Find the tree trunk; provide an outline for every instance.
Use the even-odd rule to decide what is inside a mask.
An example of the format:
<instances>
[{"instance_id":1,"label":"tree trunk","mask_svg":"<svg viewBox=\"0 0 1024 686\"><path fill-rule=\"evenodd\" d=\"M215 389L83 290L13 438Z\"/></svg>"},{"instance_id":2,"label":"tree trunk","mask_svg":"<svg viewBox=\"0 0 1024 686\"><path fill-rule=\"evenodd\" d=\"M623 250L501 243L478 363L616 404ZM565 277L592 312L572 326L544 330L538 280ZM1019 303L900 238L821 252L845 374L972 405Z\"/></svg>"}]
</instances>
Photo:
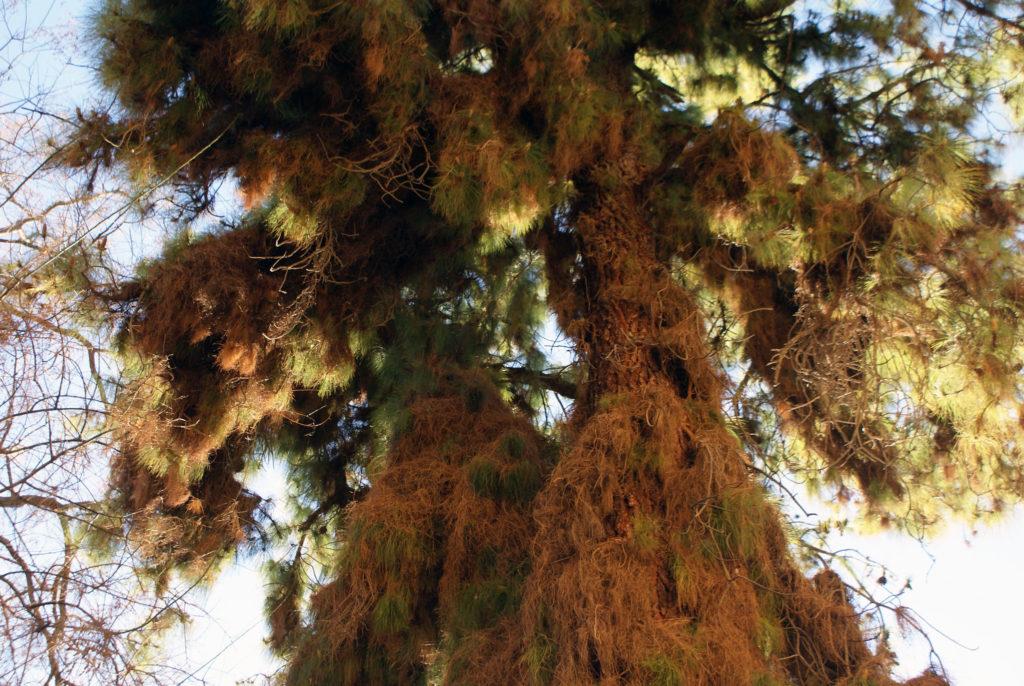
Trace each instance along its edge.
<instances>
[{"instance_id":1,"label":"tree trunk","mask_svg":"<svg viewBox=\"0 0 1024 686\"><path fill-rule=\"evenodd\" d=\"M841 580L828 570L809 581L794 567L776 509L750 476L737 440L727 432L719 413L721 384L704 345L706 329L691 296L677 285L655 253L654 234L643 209L644 168L629 154L576 182L581 196L573 225L581 244L581 316L568 329L591 372L572 421L573 443L539 493L533 511L538 523L518 626L495 634L495 640L518 642L523 653L515 660L495 645L470 681L508 682L509 668L519 665L516 683L593 684L786 684L846 683L858 676L889 684L882 661L868 649ZM556 301L567 302L565 294L552 294Z\"/></svg>"}]
</instances>

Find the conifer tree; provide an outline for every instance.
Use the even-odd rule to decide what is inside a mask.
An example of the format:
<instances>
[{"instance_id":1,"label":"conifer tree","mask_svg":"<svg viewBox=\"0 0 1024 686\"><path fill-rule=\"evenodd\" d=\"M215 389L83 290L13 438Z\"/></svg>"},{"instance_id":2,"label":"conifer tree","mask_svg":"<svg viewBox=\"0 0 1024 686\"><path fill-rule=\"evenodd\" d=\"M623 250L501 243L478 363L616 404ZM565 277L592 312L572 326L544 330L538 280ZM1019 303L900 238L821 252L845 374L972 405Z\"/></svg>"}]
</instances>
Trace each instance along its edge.
<instances>
[{"instance_id":1,"label":"conifer tree","mask_svg":"<svg viewBox=\"0 0 1024 686\"><path fill-rule=\"evenodd\" d=\"M123 165L137 182L172 176L196 218L222 179L236 177L251 209L228 226L179 231L130 286L106 295L121 311L121 353L135 364L119 393L112 481L139 547L162 573L197 574L260 534L293 544L284 560L271 566L268 611L273 646L289 659L288 684L510 684L893 685L885 636L871 635L840 576L805 553L779 506L774 475L788 471L833 496L857 501L865 519L917 533L950 518L995 515L1021 498L1021 284L1016 188L1000 182L985 124L993 112L1013 123L1021 102L1020 53L1024 35L1010 4L895 2L877 13L843 2L816 11L786 2L566 0L110 0L94 20L102 76L118 107L84 116L65 160L69 165ZM269 454L284 463L292 486L294 521L268 524L244 480ZM547 359L539 340L547 311L571 346L574 361L562 368ZM933 686L947 681L931 671L906 683ZM572 401L564 416L546 410L556 398Z\"/></svg>"}]
</instances>

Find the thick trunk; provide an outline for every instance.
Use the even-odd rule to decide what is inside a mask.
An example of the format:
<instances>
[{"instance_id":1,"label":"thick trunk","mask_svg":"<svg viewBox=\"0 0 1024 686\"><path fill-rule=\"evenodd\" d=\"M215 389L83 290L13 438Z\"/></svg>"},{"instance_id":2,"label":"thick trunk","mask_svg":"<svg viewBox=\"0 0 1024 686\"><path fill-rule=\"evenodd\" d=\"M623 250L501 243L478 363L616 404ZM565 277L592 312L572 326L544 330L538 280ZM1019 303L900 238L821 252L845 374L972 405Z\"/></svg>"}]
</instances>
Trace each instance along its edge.
<instances>
[{"instance_id":1,"label":"thick trunk","mask_svg":"<svg viewBox=\"0 0 1024 686\"><path fill-rule=\"evenodd\" d=\"M576 340L577 350L590 366L583 412L593 411L596 398L641 389L658 378L670 384L680 396L706 402L717 401L720 385L708 362L700 314L689 296L675 285L665 265L655 256L654 235L644 213L643 192L644 169L632 155L627 154L612 167L600 170L603 182L585 178L576 182L583 200L578 206L573 226L581 241L586 309L580 323L570 333Z\"/></svg>"},{"instance_id":2,"label":"thick trunk","mask_svg":"<svg viewBox=\"0 0 1024 686\"><path fill-rule=\"evenodd\" d=\"M519 660L492 646L492 662L480 664L475 678L503 673L518 664L515 682L565 684L660 683L713 684L832 684L863 676L887 684L884 666L867 648L841 581L828 571L810 581L796 571L775 507L749 476L744 455L719 418L720 384L704 344L705 327L690 294L679 287L656 256L652 231L643 208L644 170L629 154L577 183L581 197L572 220L581 248L582 315L568 329L590 371L573 420L574 440L535 500L534 512L538 525L517 628L505 626L492 638L521 645Z\"/></svg>"}]
</instances>

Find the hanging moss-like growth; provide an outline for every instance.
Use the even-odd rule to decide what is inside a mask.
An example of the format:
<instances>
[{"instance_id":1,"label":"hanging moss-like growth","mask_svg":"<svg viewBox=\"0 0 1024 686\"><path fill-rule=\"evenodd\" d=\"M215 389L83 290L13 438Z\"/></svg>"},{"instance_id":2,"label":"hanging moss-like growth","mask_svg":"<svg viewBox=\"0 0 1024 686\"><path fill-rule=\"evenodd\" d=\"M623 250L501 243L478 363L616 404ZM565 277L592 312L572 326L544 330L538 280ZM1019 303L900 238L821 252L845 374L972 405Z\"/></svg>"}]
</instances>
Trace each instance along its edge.
<instances>
[{"instance_id":1,"label":"hanging moss-like growth","mask_svg":"<svg viewBox=\"0 0 1024 686\"><path fill-rule=\"evenodd\" d=\"M148 560L165 571L195 572L258 534L289 550L270 570L269 622L291 684L589 684L894 686L885 632L823 560L811 564L779 506L772 476L787 469L836 500L858 495L863 520L919 533L950 517L992 517L1023 496L1020 411L1024 297L1017 234L1019 197L996 181L974 115L997 90L1012 103L1024 90L1006 87L1001 64L1019 43L1012 25L967 4L941 11L910 1L876 14L837 6L822 17L785 3L556 0L392 2L110 0L95 19L102 76L120 107L83 116L78 133L62 151L67 165L120 165L137 180L170 177L198 218L218 180L237 177L249 213L228 226L179 237L126 288L107 294L130 366L111 421L117 437L112 482ZM270 454L288 472L291 517L266 529L244 480ZM569 350L555 360L543 338L545 318L553 319ZM958 54L937 53L927 42L955 25ZM932 670L906 685L941 686L948 679Z\"/></svg>"},{"instance_id":2,"label":"hanging moss-like growth","mask_svg":"<svg viewBox=\"0 0 1024 686\"><path fill-rule=\"evenodd\" d=\"M540 438L527 422L510 411L488 379L459 371L440 380L436 391L410 401L408 425L386 456L386 466L365 500L355 505L346 517L346 544L338 563L338 578L313 596L311 633L297 650L288 682L298 684L425 683L424 651L428 645L458 646L449 659L453 674L464 670L460 653L467 649L463 642L514 613L520 603L528 546L534 528L528 505L545 469L539 453Z\"/></svg>"}]
</instances>

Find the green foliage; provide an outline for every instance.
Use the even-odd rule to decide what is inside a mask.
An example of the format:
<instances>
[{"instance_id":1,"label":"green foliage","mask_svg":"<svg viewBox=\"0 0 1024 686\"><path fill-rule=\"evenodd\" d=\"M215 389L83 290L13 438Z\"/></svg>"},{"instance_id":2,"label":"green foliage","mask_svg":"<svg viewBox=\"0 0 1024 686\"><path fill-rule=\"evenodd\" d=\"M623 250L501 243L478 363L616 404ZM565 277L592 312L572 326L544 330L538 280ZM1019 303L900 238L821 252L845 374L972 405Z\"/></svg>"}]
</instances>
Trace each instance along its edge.
<instances>
[{"instance_id":1,"label":"green foliage","mask_svg":"<svg viewBox=\"0 0 1024 686\"><path fill-rule=\"evenodd\" d=\"M478 457L468 464L467 471L467 479L474 493L480 497L495 498L502 498L514 503L528 504L542 483L540 472L536 463L528 459L521 459L504 466L489 457Z\"/></svg>"},{"instance_id":2,"label":"green foliage","mask_svg":"<svg viewBox=\"0 0 1024 686\"><path fill-rule=\"evenodd\" d=\"M499 486L501 479L501 468L499 463L489 457L478 457L469 464L467 471L467 479L475 494L481 497L495 497L499 492Z\"/></svg>"},{"instance_id":3,"label":"green foliage","mask_svg":"<svg viewBox=\"0 0 1024 686\"><path fill-rule=\"evenodd\" d=\"M452 634L450 639L457 643L476 632L493 624L496 618L509 614L518 607L521 594L521 580L513 577L498 577L476 584L470 584L461 589L453 602L454 609L447 618L448 631Z\"/></svg>"},{"instance_id":4,"label":"green foliage","mask_svg":"<svg viewBox=\"0 0 1024 686\"><path fill-rule=\"evenodd\" d=\"M633 533L633 542L640 550L649 551L655 550L660 545L660 531L662 527L661 523L652 517L637 513L633 518L632 535Z\"/></svg>"},{"instance_id":5,"label":"green foliage","mask_svg":"<svg viewBox=\"0 0 1024 686\"><path fill-rule=\"evenodd\" d=\"M402 633L409 628L410 614L409 600L406 594L392 591L387 593L378 600L373 611L373 630L382 636Z\"/></svg>"},{"instance_id":6,"label":"green foliage","mask_svg":"<svg viewBox=\"0 0 1024 686\"><path fill-rule=\"evenodd\" d=\"M731 489L724 492L719 502L713 506L708 525L712 535L708 542L709 546L708 551L712 556L727 554L745 560L755 560L761 548L763 533L769 521L775 516L773 511L765 501L765 496L754 489Z\"/></svg>"},{"instance_id":7,"label":"green foliage","mask_svg":"<svg viewBox=\"0 0 1024 686\"><path fill-rule=\"evenodd\" d=\"M515 431L510 431L501 437L499 450L503 457L509 461L518 461L524 458L528 447L526 438L522 433Z\"/></svg>"},{"instance_id":8,"label":"green foliage","mask_svg":"<svg viewBox=\"0 0 1024 686\"><path fill-rule=\"evenodd\" d=\"M264 603L264 611L271 629L270 643L276 651L285 652L294 645L301 618L300 601L304 594L304 580L302 575L301 558L297 556L289 561L267 561L263 570L267 591Z\"/></svg>"},{"instance_id":9,"label":"green foliage","mask_svg":"<svg viewBox=\"0 0 1024 686\"><path fill-rule=\"evenodd\" d=\"M772 617L762 616L756 628L756 633L755 640L758 646L766 656L771 656L777 654L782 648L784 644L784 632L777 619Z\"/></svg>"},{"instance_id":10,"label":"green foliage","mask_svg":"<svg viewBox=\"0 0 1024 686\"><path fill-rule=\"evenodd\" d=\"M689 566L689 561L678 555L674 557L672 565L672 574L675 585L675 589L676 595L682 605L690 607L695 607L700 598L700 589L697 584L695 575Z\"/></svg>"},{"instance_id":11,"label":"green foliage","mask_svg":"<svg viewBox=\"0 0 1024 686\"><path fill-rule=\"evenodd\" d=\"M524 505L528 504L542 485L542 477L537 465L532 460L522 459L513 464L502 477L500 487L501 493L511 501Z\"/></svg>"},{"instance_id":12,"label":"green foliage","mask_svg":"<svg viewBox=\"0 0 1024 686\"><path fill-rule=\"evenodd\" d=\"M658 655L644 660L643 666L653 675L648 683L660 686L687 686L687 665L681 664L679 660L673 660L665 655Z\"/></svg>"},{"instance_id":13,"label":"green foliage","mask_svg":"<svg viewBox=\"0 0 1024 686\"><path fill-rule=\"evenodd\" d=\"M524 654L524 658L532 680L539 685L544 686L551 683L554 666L556 647L553 641L543 634L535 634L532 644L528 646Z\"/></svg>"},{"instance_id":14,"label":"green foliage","mask_svg":"<svg viewBox=\"0 0 1024 686\"><path fill-rule=\"evenodd\" d=\"M657 474L662 465L662 457L657 450L653 449L641 440L634 444L632 449L629 454L628 461L629 466L637 471L645 469Z\"/></svg>"}]
</instances>

